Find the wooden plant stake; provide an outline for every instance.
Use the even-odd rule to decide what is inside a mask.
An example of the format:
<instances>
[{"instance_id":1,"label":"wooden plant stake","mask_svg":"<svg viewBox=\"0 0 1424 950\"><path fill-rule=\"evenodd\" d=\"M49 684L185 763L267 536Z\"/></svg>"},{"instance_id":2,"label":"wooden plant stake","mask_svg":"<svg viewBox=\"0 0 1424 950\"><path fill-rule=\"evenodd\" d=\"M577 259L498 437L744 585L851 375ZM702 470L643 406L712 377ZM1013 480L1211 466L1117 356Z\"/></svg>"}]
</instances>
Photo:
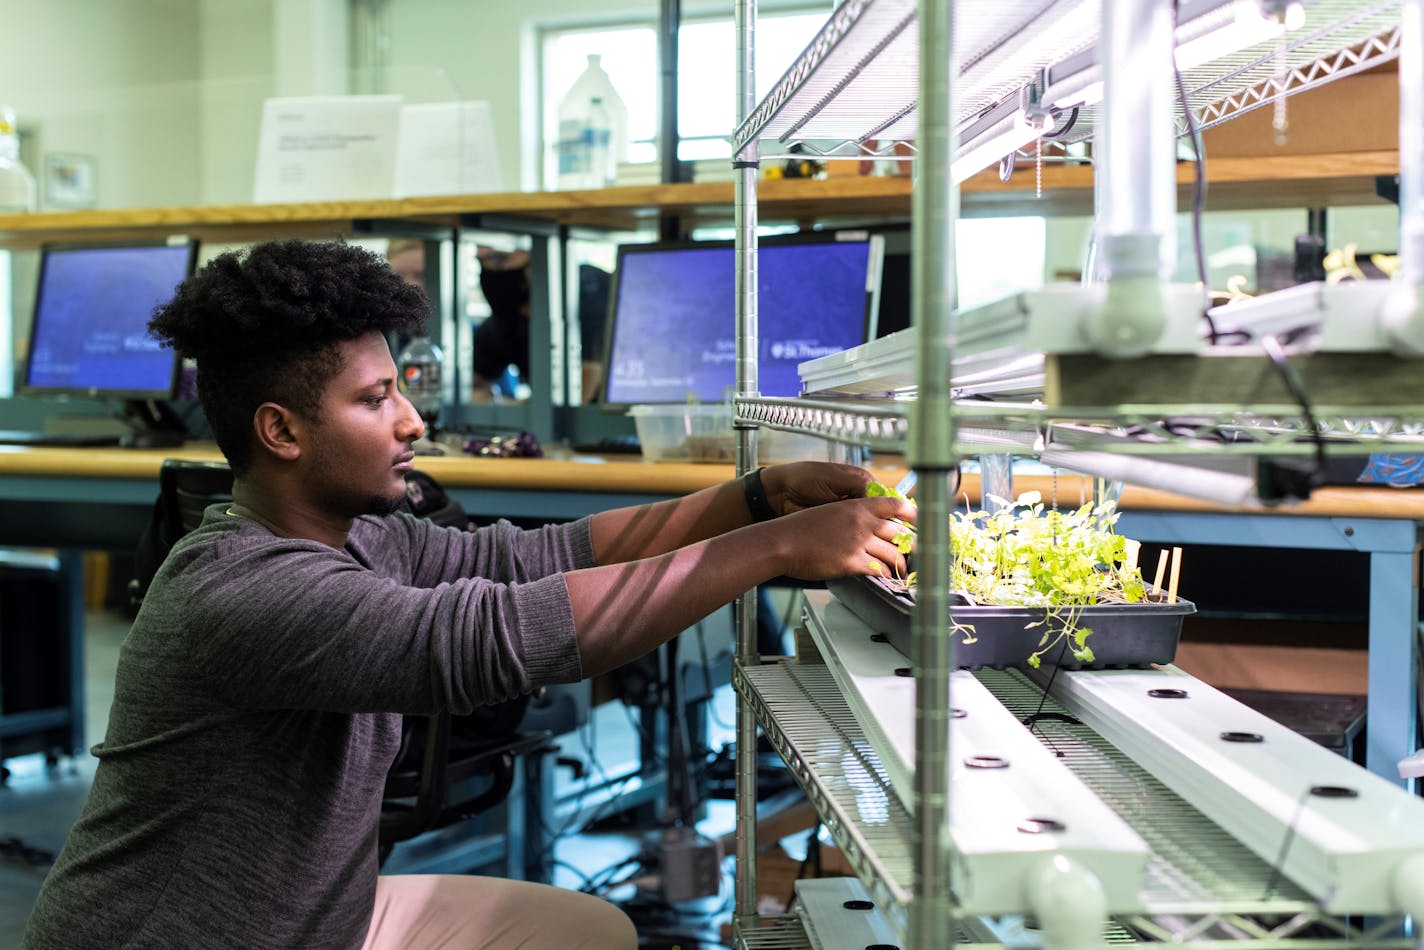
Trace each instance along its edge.
<instances>
[{"instance_id":1,"label":"wooden plant stake","mask_svg":"<svg viewBox=\"0 0 1424 950\"><path fill-rule=\"evenodd\" d=\"M1177 603L1177 595L1182 549L1174 546L1171 550L1171 559L1170 578L1167 603Z\"/></svg>"},{"instance_id":2,"label":"wooden plant stake","mask_svg":"<svg viewBox=\"0 0 1424 950\"><path fill-rule=\"evenodd\" d=\"M1168 551L1164 548L1159 554L1152 590L1152 597L1155 599L1159 597L1161 593L1161 588L1166 570L1168 557Z\"/></svg>"}]
</instances>

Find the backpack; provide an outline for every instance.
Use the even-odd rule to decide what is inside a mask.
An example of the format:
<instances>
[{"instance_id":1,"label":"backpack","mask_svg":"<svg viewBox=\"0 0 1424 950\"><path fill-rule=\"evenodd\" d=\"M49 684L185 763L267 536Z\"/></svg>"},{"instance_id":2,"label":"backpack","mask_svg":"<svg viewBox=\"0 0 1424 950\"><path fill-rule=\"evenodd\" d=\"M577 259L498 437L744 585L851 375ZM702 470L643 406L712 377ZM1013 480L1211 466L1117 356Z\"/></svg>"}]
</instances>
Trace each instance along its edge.
<instances>
[{"instance_id":1,"label":"backpack","mask_svg":"<svg viewBox=\"0 0 1424 950\"><path fill-rule=\"evenodd\" d=\"M453 500L434 477L422 471L410 470L405 474L406 486L406 499L402 509L417 517L424 518L442 526L454 527L466 530L471 526L471 520L460 504Z\"/></svg>"}]
</instances>

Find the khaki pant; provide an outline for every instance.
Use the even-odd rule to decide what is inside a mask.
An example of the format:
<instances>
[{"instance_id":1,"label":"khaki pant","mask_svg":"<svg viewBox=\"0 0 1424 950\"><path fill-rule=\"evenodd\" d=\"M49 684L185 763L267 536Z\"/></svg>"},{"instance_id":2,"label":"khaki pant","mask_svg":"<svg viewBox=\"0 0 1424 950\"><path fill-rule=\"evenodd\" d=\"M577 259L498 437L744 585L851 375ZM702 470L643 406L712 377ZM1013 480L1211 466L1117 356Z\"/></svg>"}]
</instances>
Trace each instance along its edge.
<instances>
[{"instance_id":1,"label":"khaki pant","mask_svg":"<svg viewBox=\"0 0 1424 950\"><path fill-rule=\"evenodd\" d=\"M622 911L601 898L551 886L498 878L462 875L382 875L378 879L373 920L362 950L504 950L511 947L521 950L575 950L635 950L638 942L634 926Z\"/></svg>"}]
</instances>

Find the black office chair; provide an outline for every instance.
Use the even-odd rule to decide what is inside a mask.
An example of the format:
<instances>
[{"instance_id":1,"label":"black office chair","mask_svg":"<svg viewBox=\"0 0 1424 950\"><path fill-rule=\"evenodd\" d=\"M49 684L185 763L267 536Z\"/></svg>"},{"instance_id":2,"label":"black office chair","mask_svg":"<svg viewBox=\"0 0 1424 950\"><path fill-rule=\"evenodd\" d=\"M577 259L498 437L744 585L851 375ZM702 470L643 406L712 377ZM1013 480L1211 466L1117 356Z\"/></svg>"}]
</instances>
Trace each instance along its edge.
<instances>
[{"instance_id":1,"label":"black office chair","mask_svg":"<svg viewBox=\"0 0 1424 950\"><path fill-rule=\"evenodd\" d=\"M474 738L468 721L453 729L454 716L445 711L435 716L406 716L400 753L387 781L379 826L379 857L383 865L397 844L465 820L505 802L521 777L527 787L509 807L518 820L507 821L503 844L507 875L547 881L550 869L543 845L526 840L523 814L530 805L543 806L541 756L549 749L547 732L516 732L517 722L492 722L490 712L477 717L498 729L498 734ZM207 506L232 500L232 474L227 464L166 458L160 469L160 488L150 523L141 538L135 560L135 577L130 583L130 601L135 613L163 559L177 540L200 524Z\"/></svg>"},{"instance_id":2,"label":"black office chair","mask_svg":"<svg viewBox=\"0 0 1424 950\"><path fill-rule=\"evenodd\" d=\"M232 475L227 463L189 460L165 459L160 468L159 491L149 523L139 540L135 555L134 576L128 583L128 603L131 615L135 615L154 576L174 544L184 535L198 527L208 505L232 501Z\"/></svg>"}]
</instances>

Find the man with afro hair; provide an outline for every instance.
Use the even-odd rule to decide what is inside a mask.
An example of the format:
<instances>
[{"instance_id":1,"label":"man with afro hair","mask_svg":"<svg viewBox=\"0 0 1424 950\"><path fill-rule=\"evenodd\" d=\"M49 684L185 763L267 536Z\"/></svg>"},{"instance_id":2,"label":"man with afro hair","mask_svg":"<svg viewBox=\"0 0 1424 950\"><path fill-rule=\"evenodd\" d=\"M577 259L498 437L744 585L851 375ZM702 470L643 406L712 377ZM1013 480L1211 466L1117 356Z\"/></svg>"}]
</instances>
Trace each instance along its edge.
<instances>
[{"instance_id":1,"label":"man with afro hair","mask_svg":"<svg viewBox=\"0 0 1424 950\"><path fill-rule=\"evenodd\" d=\"M869 475L856 467L811 462L782 465L675 500L599 513L569 524L524 531L504 522L472 532L444 528L397 511L423 423L398 386L385 334L419 332L428 302L370 252L344 244L281 241L221 255L184 283L150 323L154 335L197 363L198 395L234 477L234 502L208 508L200 527L178 541L157 574L120 653L112 711L89 798L37 900L25 938L25 948L402 947L633 948L638 940L626 916L600 898L538 884L464 875L383 876L378 873L377 827L384 781L398 747L401 714L454 713L613 669L645 654L744 591L783 574L809 580L904 568L891 519L913 520L913 507L894 498L863 498Z\"/></svg>"}]
</instances>

